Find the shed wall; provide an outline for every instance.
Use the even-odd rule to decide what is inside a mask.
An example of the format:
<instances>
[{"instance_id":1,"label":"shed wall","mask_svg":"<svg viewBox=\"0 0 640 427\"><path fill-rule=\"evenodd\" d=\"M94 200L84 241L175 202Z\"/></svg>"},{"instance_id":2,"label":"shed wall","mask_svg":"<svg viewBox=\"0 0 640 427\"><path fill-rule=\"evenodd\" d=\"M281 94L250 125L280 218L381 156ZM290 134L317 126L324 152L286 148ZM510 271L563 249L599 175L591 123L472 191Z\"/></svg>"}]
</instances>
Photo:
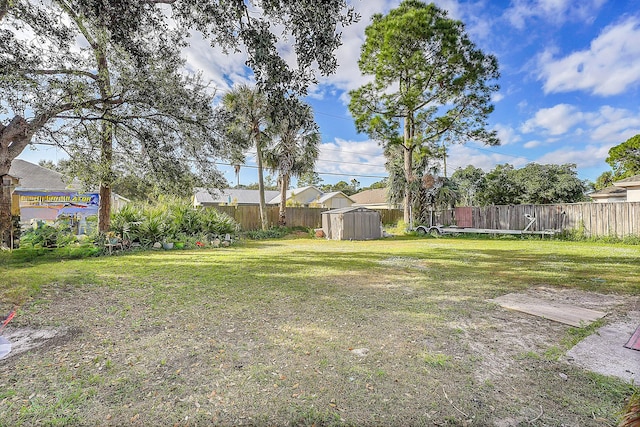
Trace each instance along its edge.
<instances>
[{"instance_id":1,"label":"shed wall","mask_svg":"<svg viewBox=\"0 0 640 427\"><path fill-rule=\"evenodd\" d=\"M381 230L380 213L373 211L352 211L354 212L336 213L335 214L327 213L323 214L323 229L327 238L335 240L365 240L376 239L382 237Z\"/></svg>"}]
</instances>

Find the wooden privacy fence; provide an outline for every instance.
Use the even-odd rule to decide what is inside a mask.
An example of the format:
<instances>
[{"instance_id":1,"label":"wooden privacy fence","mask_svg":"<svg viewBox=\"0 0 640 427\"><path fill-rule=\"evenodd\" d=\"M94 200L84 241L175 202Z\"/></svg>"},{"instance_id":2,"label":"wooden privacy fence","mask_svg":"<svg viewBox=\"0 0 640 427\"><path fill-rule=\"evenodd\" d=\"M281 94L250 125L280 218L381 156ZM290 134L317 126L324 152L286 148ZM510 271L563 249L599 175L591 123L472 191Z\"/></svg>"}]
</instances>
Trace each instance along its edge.
<instances>
[{"instance_id":1,"label":"wooden privacy fence","mask_svg":"<svg viewBox=\"0 0 640 427\"><path fill-rule=\"evenodd\" d=\"M509 205L478 207L461 207L446 211L437 211L430 213L432 224L448 225L455 224L462 227L523 230L529 222L524 214L528 214L535 217L536 221L532 228L533 231L556 230L560 231L582 229L586 235L591 237L626 236L640 236L640 202L618 202L616 203L585 203L542 205ZM286 212L287 226L295 227L322 228L322 213L328 209L318 208L289 207ZM255 230L260 228L259 206L217 206L214 208L227 214L240 224L243 230ZM382 224L395 224L404 217L401 209L380 209ZM267 206L267 215L270 227L278 224L278 206Z\"/></svg>"},{"instance_id":2,"label":"wooden privacy fence","mask_svg":"<svg viewBox=\"0 0 640 427\"><path fill-rule=\"evenodd\" d=\"M515 205L476 207L461 207L454 210L455 221L457 226L493 229L510 229L523 230L529 222L525 214L535 217L536 221L532 227L532 231L551 230L583 230L586 236L595 237L601 237L614 236L618 237L633 236L640 236L640 202L619 202L615 203L583 203L544 205Z\"/></svg>"},{"instance_id":3,"label":"wooden privacy fence","mask_svg":"<svg viewBox=\"0 0 640 427\"><path fill-rule=\"evenodd\" d=\"M329 210L324 208L288 207L286 211L286 226L291 227L322 228L322 212ZM259 206L247 205L241 205L237 206L215 206L214 208L221 212L225 213L234 219L241 226L242 230L257 230L261 228L261 224L259 210ZM395 209L391 210L387 209L380 209L381 220L383 224L395 224L403 215L402 211ZM278 225L279 210L279 206L267 206L267 218L270 227Z\"/></svg>"}]
</instances>

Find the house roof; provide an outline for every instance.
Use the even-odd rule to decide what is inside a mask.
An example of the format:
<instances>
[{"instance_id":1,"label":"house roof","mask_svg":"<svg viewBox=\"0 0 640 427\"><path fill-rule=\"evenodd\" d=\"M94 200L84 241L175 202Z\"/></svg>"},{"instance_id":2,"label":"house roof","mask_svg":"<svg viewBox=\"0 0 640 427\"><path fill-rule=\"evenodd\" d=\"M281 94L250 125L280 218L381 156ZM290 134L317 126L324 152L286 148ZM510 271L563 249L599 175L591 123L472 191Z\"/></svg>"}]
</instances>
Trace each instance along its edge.
<instances>
[{"instance_id":1,"label":"house roof","mask_svg":"<svg viewBox=\"0 0 640 427\"><path fill-rule=\"evenodd\" d=\"M354 201L348 196L340 191L335 191L337 192L332 192L323 194L318 200L319 203L323 203L337 196L341 196L349 200Z\"/></svg>"},{"instance_id":2,"label":"house roof","mask_svg":"<svg viewBox=\"0 0 640 427\"><path fill-rule=\"evenodd\" d=\"M388 203L387 196L388 192L388 188L381 188L375 189L366 190L350 196L354 203L363 205L370 204L384 204Z\"/></svg>"},{"instance_id":3,"label":"house roof","mask_svg":"<svg viewBox=\"0 0 640 427\"><path fill-rule=\"evenodd\" d=\"M626 189L614 186L610 186L589 194L589 197L594 198L601 198L622 197L626 197Z\"/></svg>"},{"instance_id":4,"label":"house roof","mask_svg":"<svg viewBox=\"0 0 640 427\"><path fill-rule=\"evenodd\" d=\"M614 182L613 185L617 187L621 187L626 188L624 187L640 186L640 175L636 175Z\"/></svg>"},{"instance_id":5,"label":"house roof","mask_svg":"<svg viewBox=\"0 0 640 427\"><path fill-rule=\"evenodd\" d=\"M219 204L223 203L252 204L260 204L260 199L259 190L241 189L213 189L197 188L195 196L196 204ZM278 191L269 190L265 190L265 200L268 201L275 196L280 194Z\"/></svg>"},{"instance_id":6,"label":"house roof","mask_svg":"<svg viewBox=\"0 0 640 427\"><path fill-rule=\"evenodd\" d=\"M67 190L71 189L76 190L81 190L81 185L77 182L67 183L64 179L64 175L60 173L29 162L19 159L14 159L11 164L9 175L19 179L17 190Z\"/></svg>"},{"instance_id":7,"label":"house roof","mask_svg":"<svg viewBox=\"0 0 640 427\"><path fill-rule=\"evenodd\" d=\"M306 191L311 189L315 191L317 195L310 199L306 201L310 203L319 195L324 194L319 189L314 186L306 186L302 187L293 189L287 191L286 196L286 200L290 199L294 195L298 195ZM269 200L267 200L267 204L279 204L281 199L280 193L276 192L276 196Z\"/></svg>"}]
</instances>

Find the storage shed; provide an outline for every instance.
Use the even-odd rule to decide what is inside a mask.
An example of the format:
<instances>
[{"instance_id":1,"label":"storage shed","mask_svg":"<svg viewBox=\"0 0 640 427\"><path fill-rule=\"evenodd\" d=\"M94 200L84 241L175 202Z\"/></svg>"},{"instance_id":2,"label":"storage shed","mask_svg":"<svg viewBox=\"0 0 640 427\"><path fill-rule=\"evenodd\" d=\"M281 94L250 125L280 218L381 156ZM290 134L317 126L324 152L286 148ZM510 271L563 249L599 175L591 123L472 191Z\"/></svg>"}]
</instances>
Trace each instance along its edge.
<instances>
[{"instance_id":1,"label":"storage shed","mask_svg":"<svg viewBox=\"0 0 640 427\"><path fill-rule=\"evenodd\" d=\"M382 237L382 228L380 212L362 207L345 207L337 209L326 211L322 213L322 228L325 235L328 239L339 240L364 240L377 239Z\"/></svg>"}]
</instances>

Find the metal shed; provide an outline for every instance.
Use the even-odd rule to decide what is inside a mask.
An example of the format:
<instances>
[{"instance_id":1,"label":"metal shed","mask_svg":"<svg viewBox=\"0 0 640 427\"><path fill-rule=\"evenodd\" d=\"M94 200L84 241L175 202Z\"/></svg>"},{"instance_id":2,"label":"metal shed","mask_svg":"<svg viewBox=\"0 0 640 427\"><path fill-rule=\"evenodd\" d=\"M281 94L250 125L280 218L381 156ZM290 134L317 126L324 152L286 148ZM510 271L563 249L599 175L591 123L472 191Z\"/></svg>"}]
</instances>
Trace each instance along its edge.
<instances>
[{"instance_id":1,"label":"metal shed","mask_svg":"<svg viewBox=\"0 0 640 427\"><path fill-rule=\"evenodd\" d=\"M366 240L382 238L382 228L380 212L362 207L345 207L337 209L326 211L322 213L322 228L325 235L328 239L339 240Z\"/></svg>"}]
</instances>

